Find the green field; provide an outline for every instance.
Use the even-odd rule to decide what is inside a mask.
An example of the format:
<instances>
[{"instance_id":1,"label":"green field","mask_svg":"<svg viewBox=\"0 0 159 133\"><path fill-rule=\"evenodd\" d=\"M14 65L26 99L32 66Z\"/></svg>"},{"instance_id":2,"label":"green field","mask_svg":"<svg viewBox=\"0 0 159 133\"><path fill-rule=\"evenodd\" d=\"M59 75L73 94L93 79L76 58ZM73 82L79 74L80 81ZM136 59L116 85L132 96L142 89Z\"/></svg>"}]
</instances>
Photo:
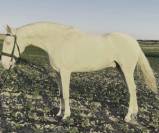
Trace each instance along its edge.
<instances>
[{"instance_id":1,"label":"green field","mask_svg":"<svg viewBox=\"0 0 159 133\"><path fill-rule=\"evenodd\" d=\"M140 45L143 50L145 54L148 58L152 67L154 67L152 68L158 72L159 72L159 41L139 41Z\"/></svg>"},{"instance_id":2,"label":"green field","mask_svg":"<svg viewBox=\"0 0 159 133\"><path fill-rule=\"evenodd\" d=\"M51 71L47 54L43 50L30 46L29 46L22 55L22 57L32 62L37 63L36 67L21 63L16 66L9 74L6 81L6 85L2 86L3 80L7 75L7 71L1 74L0 80L1 90L0 96L1 100L0 109L0 132L2 131L5 133L13 132L26 133L73 133L96 133L94 132L103 133L152 133L159 132L159 96L157 96L147 89L143 82L142 77L135 74L135 79L137 86L137 92L139 109L138 118L137 116L138 125L126 124L123 119L127 112L128 107L129 95L126 85L122 76L117 69L109 68L97 72L85 73L73 73L71 77L70 91L71 107L72 113L70 119L63 121L56 117L55 116L59 108L59 95L55 73ZM139 41L142 48L149 60L153 69L159 85L159 42L149 41ZM46 71L38 71L37 65L40 69L43 65ZM4 70L0 65L0 73Z\"/></svg>"}]
</instances>

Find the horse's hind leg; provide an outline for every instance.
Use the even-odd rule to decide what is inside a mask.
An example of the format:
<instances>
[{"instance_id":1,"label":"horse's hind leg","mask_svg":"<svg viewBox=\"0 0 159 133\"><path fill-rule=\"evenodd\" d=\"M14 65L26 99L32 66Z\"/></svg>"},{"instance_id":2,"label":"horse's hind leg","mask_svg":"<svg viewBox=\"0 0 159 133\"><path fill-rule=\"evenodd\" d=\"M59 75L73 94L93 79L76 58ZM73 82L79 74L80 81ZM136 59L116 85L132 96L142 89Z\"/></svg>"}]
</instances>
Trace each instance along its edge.
<instances>
[{"instance_id":1,"label":"horse's hind leg","mask_svg":"<svg viewBox=\"0 0 159 133\"><path fill-rule=\"evenodd\" d=\"M125 77L126 82L129 90L130 98L128 112L125 118L125 121L128 122L134 122L135 120L135 118L138 112L137 96L136 95L136 86L134 80L133 73L134 75L135 65L134 67L132 66L126 67L122 66L121 69Z\"/></svg>"}]
</instances>

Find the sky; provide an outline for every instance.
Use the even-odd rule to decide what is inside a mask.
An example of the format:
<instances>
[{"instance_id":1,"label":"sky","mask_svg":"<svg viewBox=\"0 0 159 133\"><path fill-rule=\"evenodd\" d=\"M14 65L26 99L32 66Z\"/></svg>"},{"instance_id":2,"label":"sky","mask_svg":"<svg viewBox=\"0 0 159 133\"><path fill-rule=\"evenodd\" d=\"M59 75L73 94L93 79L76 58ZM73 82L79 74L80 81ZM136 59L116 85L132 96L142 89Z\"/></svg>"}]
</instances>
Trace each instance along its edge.
<instances>
[{"instance_id":1,"label":"sky","mask_svg":"<svg viewBox=\"0 0 159 133\"><path fill-rule=\"evenodd\" d=\"M123 32L129 34L138 39L159 39L159 0L0 0L0 26L3 27L7 24L11 25L13 27L18 27L29 23L41 21L50 21L66 25L70 25L79 29L84 32L89 32L95 34L101 34L111 32Z\"/></svg>"}]
</instances>

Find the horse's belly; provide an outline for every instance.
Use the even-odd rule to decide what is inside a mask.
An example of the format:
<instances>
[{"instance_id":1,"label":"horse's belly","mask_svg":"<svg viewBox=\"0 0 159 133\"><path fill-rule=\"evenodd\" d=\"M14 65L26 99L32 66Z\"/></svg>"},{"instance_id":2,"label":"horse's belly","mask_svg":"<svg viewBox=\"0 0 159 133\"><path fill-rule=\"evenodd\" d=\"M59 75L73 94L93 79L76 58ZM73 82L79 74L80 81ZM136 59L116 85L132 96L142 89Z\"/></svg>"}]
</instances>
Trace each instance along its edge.
<instances>
[{"instance_id":1,"label":"horse's belly","mask_svg":"<svg viewBox=\"0 0 159 133\"><path fill-rule=\"evenodd\" d=\"M81 56L77 57L77 56L73 58L67 58L67 57L61 60L54 60L55 62L54 66L60 70L61 69L67 69L71 71L72 72L87 72L100 70L108 67L116 67L116 63L113 61L115 61L113 57L109 55L109 57L105 58L107 57L101 56L103 57L98 57L94 56L90 58L85 56Z\"/></svg>"},{"instance_id":2,"label":"horse's belly","mask_svg":"<svg viewBox=\"0 0 159 133\"><path fill-rule=\"evenodd\" d=\"M72 66L72 71L75 72L86 72L97 71L105 68L112 67L116 67L116 63L112 60L113 61L107 62L107 61L99 63L96 62L92 63L87 62L89 63L79 64Z\"/></svg>"}]
</instances>

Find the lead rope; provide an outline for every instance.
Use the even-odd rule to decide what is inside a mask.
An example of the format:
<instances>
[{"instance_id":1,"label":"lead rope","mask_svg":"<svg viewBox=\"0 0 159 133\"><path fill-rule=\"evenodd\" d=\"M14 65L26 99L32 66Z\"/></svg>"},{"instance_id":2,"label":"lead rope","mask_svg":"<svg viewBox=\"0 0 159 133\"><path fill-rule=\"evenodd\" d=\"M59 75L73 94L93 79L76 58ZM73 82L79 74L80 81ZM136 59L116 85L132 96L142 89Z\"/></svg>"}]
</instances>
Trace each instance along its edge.
<instances>
[{"instance_id":1,"label":"lead rope","mask_svg":"<svg viewBox=\"0 0 159 133\"><path fill-rule=\"evenodd\" d=\"M21 54L20 53L20 49L17 43L17 36L16 35L12 36L14 37L14 43L13 48L11 54L11 61L13 61L14 57L15 47L17 47L18 53L20 58Z\"/></svg>"},{"instance_id":2,"label":"lead rope","mask_svg":"<svg viewBox=\"0 0 159 133\"><path fill-rule=\"evenodd\" d=\"M5 127L6 126L5 119L3 116L4 115L3 106L2 92L2 89L5 85L7 79L10 73L10 71L12 67L12 65L10 65L9 69L7 71L7 75L5 77L1 84L0 89L0 104L1 114L0 112L1 120L1 124L0 122L1 127ZM13 45L12 56L14 55L15 44L16 46L15 42L16 44L16 37L15 35L14 47ZM0 77L2 81L2 76L4 72L6 72L6 71L4 71L3 71L0 76ZM14 57L11 57L11 61L12 61Z\"/></svg>"},{"instance_id":3,"label":"lead rope","mask_svg":"<svg viewBox=\"0 0 159 133\"><path fill-rule=\"evenodd\" d=\"M10 73L10 71L12 67L12 64L7 71L6 69L7 73L7 74L3 81L3 83L1 89L3 87L5 83L7 78L8 78L8 76ZM0 74L3 75L3 73L6 71L4 71Z\"/></svg>"}]
</instances>

